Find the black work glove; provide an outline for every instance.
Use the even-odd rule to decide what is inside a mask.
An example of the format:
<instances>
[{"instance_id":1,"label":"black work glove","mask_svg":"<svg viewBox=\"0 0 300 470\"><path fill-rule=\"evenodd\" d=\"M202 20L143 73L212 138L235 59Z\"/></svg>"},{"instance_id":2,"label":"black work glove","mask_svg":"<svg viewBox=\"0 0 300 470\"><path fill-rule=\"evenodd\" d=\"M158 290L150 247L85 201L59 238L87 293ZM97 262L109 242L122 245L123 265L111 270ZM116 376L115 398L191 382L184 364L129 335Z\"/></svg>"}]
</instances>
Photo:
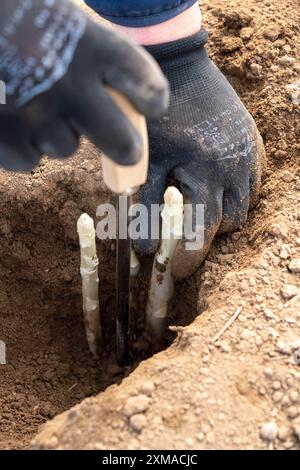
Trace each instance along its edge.
<instances>
[{"instance_id":1,"label":"black work glove","mask_svg":"<svg viewBox=\"0 0 300 470\"><path fill-rule=\"evenodd\" d=\"M163 196L169 177L175 177L180 183L185 202L193 205L193 230L199 233L199 240L204 235L202 244L196 249L185 249L192 246L184 244L190 236L178 246L172 267L175 277L182 278L189 276L197 269L204 259L217 232L230 231L240 226L246 219L249 207L254 204L257 198L260 185L264 152L262 141L252 118L225 77L210 60L204 47L207 40L207 33L202 29L198 34L186 39L147 48L157 60L170 83L171 91L171 104L167 113L162 119L149 121L150 148L150 165L148 183L140 190L139 200L150 209L150 204L163 204ZM158 241L140 239L136 243L137 250L144 255L157 249ZM196 219L196 204L204 204L204 222Z\"/></svg>"},{"instance_id":2,"label":"black work glove","mask_svg":"<svg viewBox=\"0 0 300 470\"><path fill-rule=\"evenodd\" d=\"M111 158L121 164L133 164L140 158L141 144L138 134L106 92L104 86L109 85L124 94L140 112L149 117L159 116L168 106L168 85L157 65L149 54L108 29L91 21L69 0L2 0L0 8L0 80L5 81L7 105L0 105L0 165L9 170L29 171L36 165L43 154L53 157L65 157L75 152L81 134L85 135Z\"/></svg>"}]
</instances>

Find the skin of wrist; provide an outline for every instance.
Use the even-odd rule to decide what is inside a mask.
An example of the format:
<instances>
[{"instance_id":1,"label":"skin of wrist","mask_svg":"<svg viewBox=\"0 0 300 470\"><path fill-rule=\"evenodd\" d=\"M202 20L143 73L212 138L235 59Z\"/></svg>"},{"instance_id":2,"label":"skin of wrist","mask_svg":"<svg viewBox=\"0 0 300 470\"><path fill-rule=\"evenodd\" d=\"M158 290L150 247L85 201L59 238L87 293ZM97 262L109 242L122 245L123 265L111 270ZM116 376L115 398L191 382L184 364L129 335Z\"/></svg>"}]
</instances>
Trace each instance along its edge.
<instances>
[{"instance_id":1,"label":"skin of wrist","mask_svg":"<svg viewBox=\"0 0 300 470\"><path fill-rule=\"evenodd\" d=\"M201 28L201 12L198 4L196 3L191 7L175 17L162 23L152 26L137 28L120 26L120 25L113 24L113 28L117 31L138 44L144 46L161 44L164 43L179 40L197 33Z\"/></svg>"}]
</instances>

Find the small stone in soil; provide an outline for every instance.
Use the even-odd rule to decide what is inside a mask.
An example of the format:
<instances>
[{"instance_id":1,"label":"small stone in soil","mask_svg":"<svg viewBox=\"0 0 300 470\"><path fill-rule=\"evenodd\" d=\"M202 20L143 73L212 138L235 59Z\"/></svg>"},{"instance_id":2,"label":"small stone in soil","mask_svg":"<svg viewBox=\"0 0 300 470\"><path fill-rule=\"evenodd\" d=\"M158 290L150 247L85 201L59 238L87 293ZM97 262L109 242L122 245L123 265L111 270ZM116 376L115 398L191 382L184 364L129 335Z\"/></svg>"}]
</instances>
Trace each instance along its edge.
<instances>
[{"instance_id":1,"label":"small stone in soil","mask_svg":"<svg viewBox=\"0 0 300 470\"><path fill-rule=\"evenodd\" d=\"M291 406L285 411L287 412L287 416L291 419L292 419L296 418L299 414L298 410L296 406Z\"/></svg>"},{"instance_id":2,"label":"small stone in soil","mask_svg":"<svg viewBox=\"0 0 300 470\"><path fill-rule=\"evenodd\" d=\"M275 316L272 310L266 308L266 309L263 310L264 314L267 319L274 319Z\"/></svg>"},{"instance_id":3,"label":"small stone in soil","mask_svg":"<svg viewBox=\"0 0 300 470\"><path fill-rule=\"evenodd\" d=\"M277 40L280 33L273 29L275 28L272 28L264 30L263 34L264 38L269 40L273 42Z\"/></svg>"},{"instance_id":4,"label":"small stone in soil","mask_svg":"<svg viewBox=\"0 0 300 470\"><path fill-rule=\"evenodd\" d=\"M300 338L297 338L297 339L293 341L290 345L291 345L291 349L294 351L300 349Z\"/></svg>"},{"instance_id":5,"label":"small stone in soil","mask_svg":"<svg viewBox=\"0 0 300 470\"><path fill-rule=\"evenodd\" d=\"M249 27L245 27L240 30L240 36L242 40L249 40L252 36L254 32L253 28Z\"/></svg>"},{"instance_id":6,"label":"small stone in soil","mask_svg":"<svg viewBox=\"0 0 300 470\"><path fill-rule=\"evenodd\" d=\"M192 438L188 437L185 441L187 446L189 447L193 447L194 445L194 440Z\"/></svg>"},{"instance_id":7,"label":"small stone in soil","mask_svg":"<svg viewBox=\"0 0 300 470\"><path fill-rule=\"evenodd\" d=\"M298 290L297 286L290 284L284 284L281 289L281 293L282 297L286 300L288 300L294 297L299 293L300 293L299 288Z\"/></svg>"},{"instance_id":8,"label":"small stone in soil","mask_svg":"<svg viewBox=\"0 0 300 470\"><path fill-rule=\"evenodd\" d=\"M283 175L282 176L282 180L285 182L292 182L294 179L294 177L292 173L288 171L284 171Z\"/></svg>"},{"instance_id":9,"label":"small stone in soil","mask_svg":"<svg viewBox=\"0 0 300 470\"><path fill-rule=\"evenodd\" d=\"M266 422L262 427L260 431L260 435L263 440L272 441L274 441L276 438L278 432L278 428L276 423L274 422Z\"/></svg>"},{"instance_id":10,"label":"small stone in soil","mask_svg":"<svg viewBox=\"0 0 300 470\"><path fill-rule=\"evenodd\" d=\"M278 381L274 381L272 384L273 391L274 390L280 390L281 388L281 383Z\"/></svg>"},{"instance_id":11,"label":"small stone in soil","mask_svg":"<svg viewBox=\"0 0 300 470\"><path fill-rule=\"evenodd\" d=\"M288 244L283 244L280 251L279 256L282 259L288 259L290 257L291 253L291 249Z\"/></svg>"},{"instance_id":12,"label":"small stone in soil","mask_svg":"<svg viewBox=\"0 0 300 470\"><path fill-rule=\"evenodd\" d=\"M240 238L242 234L241 232L234 232L233 234L232 232L231 238L233 242L237 242Z\"/></svg>"},{"instance_id":13,"label":"small stone in soil","mask_svg":"<svg viewBox=\"0 0 300 470\"><path fill-rule=\"evenodd\" d=\"M300 80L296 80L296 81L286 86L286 90L293 104L298 105L300 104Z\"/></svg>"},{"instance_id":14,"label":"small stone in soil","mask_svg":"<svg viewBox=\"0 0 300 470\"><path fill-rule=\"evenodd\" d=\"M278 59L278 63L282 66L286 67L290 66L294 63L295 59L292 57L288 55L284 55L286 56L283 56Z\"/></svg>"},{"instance_id":15,"label":"small stone in soil","mask_svg":"<svg viewBox=\"0 0 300 470\"><path fill-rule=\"evenodd\" d=\"M219 346L221 351L227 353L229 353L231 350L231 348L227 341L223 340L224 341L220 341Z\"/></svg>"},{"instance_id":16,"label":"small stone in soil","mask_svg":"<svg viewBox=\"0 0 300 470\"><path fill-rule=\"evenodd\" d=\"M290 271L297 274L300 273L300 258L295 258L290 262L289 267Z\"/></svg>"},{"instance_id":17,"label":"small stone in soil","mask_svg":"<svg viewBox=\"0 0 300 470\"><path fill-rule=\"evenodd\" d=\"M265 368L264 371L264 375L268 378L270 379L273 378L274 373L272 369L270 368Z\"/></svg>"},{"instance_id":18,"label":"small stone in soil","mask_svg":"<svg viewBox=\"0 0 300 470\"><path fill-rule=\"evenodd\" d=\"M278 403L282 400L283 396L283 393L280 391L275 391L273 395L273 401L274 403Z\"/></svg>"},{"instance_id":19,"label":"small stone in soil","mask_svg":"<svg viewBox=\"0 0 300 470\"><path fill-rule=\"evenodd\" d=\"M204 440L205 436L202 432L201 432L197 434L196 437L197 441L202 442Z\"/></svg>"},{"instance_id":20,"label":"small stone in soil","mask_svg":"<svg viewBox=\"0 0 300 470\"><path fill-rule=\"evenodd\" d=\"M292 390L289 395L290 397L291 402L295 404L298 403L299 399L299 395L297 391L296 390Z\"/></svg>"},{"instance_id":21,"label":"small stone in soil","mask_svg":"<svg viewBox=\"0 0 300 470\"><path fill-rule=\"evenodd\" d=\"M147 425L147 421L146 417L142 414L136 414L132 416L131 417L129 423L131 428L135 431L137 432L141 432L146 426Z\"/></svg>"},{"instance_id":22,"label":"small stone in soil","mask_svg":"<svg viewBox=\"0 0 300 470\"><path fill-rule=\"evenodd\" d=\"M282 340L279 340L276 345L276 350L281 353L283 354L290 355L292 351L291 345L288 343Z\"/></svg>"},{"instance_id":23,"label":"small stone in soil","mask_svg":"<svg viewBox=\"0 0 300 470\"><path fill-rule=\"evenodd\" d=\"M123 410L123 414L128 417L130 417L136 414L141 413L147 410L149 406L149 398L145 395L140 395L132 397L129 397Z\"/></svg>"},{"instance_id":24,"label":"small stone in soil","mask_svg":"<svg viewBox=\"0 0 300 470\"><path fill-rule=\"evenodd\" d=\"M146 382L142 385L140 390L142 394L149 396L151 396L155 389L155 384L153 382L149 381L147 382Z\"/></svg>"}]
</instances>

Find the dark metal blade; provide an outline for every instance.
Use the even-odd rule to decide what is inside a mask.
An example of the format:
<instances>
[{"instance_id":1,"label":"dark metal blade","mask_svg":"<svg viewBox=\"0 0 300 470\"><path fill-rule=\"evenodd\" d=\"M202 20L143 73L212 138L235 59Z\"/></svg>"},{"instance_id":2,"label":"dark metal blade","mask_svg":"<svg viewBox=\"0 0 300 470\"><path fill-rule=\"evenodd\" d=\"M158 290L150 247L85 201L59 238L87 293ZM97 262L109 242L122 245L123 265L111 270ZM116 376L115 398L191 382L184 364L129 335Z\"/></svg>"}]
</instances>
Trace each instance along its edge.
<instances>
[{"instance_id":1,"label":"dark metal blade","mask_svg":"<svg viewBox=\"0 0 300 470\"><path fill-rule=\"evenodd\" d=\"M117 360L119 365L123 367L128 361L129 335L129 305L130 283L130 268L131 246L131 241L128 235L128 226L129 222L128 213L128 209L131 203L131 196L127 196L127 210L124 210L124 206L120 204L120 197L125 198L122 196L117 196L116 200L117 214L117 227L116 270L116 304L117 308L116 317L116 340ZM120 227L121 223L123 227L127 227L127 235L126 239L120 239Z\"/></svg>"}]
</instances>

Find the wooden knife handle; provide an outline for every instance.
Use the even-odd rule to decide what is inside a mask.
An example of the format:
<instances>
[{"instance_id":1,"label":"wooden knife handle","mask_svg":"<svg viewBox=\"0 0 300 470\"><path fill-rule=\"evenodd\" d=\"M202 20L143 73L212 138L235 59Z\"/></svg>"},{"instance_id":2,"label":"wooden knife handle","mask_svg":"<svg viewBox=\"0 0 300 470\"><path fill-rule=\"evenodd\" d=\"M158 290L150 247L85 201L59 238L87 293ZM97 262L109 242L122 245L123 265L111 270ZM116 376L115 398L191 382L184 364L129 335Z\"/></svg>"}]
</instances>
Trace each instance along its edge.
<instances>
[{"instance_id":1,"label":"wooden knife handle","mask_svg":"<svg viewBox=\"0 0 300 470\"><path fill-rule=\"evenodd\" d=\"M126 193L131 188L139 187L145 183L147 179L149 155L148 135L146 121L145 117L138 112L124 96L110 87L105 88L115 101L122 111L128 118L132 124L137 130L141 136L143 148L142 157L140 161L135 165L125 166L119 165L114 162L105 155L102 156L103 179L107 187L115 193L118 194Z\"/></svg>"}]
</instances>

